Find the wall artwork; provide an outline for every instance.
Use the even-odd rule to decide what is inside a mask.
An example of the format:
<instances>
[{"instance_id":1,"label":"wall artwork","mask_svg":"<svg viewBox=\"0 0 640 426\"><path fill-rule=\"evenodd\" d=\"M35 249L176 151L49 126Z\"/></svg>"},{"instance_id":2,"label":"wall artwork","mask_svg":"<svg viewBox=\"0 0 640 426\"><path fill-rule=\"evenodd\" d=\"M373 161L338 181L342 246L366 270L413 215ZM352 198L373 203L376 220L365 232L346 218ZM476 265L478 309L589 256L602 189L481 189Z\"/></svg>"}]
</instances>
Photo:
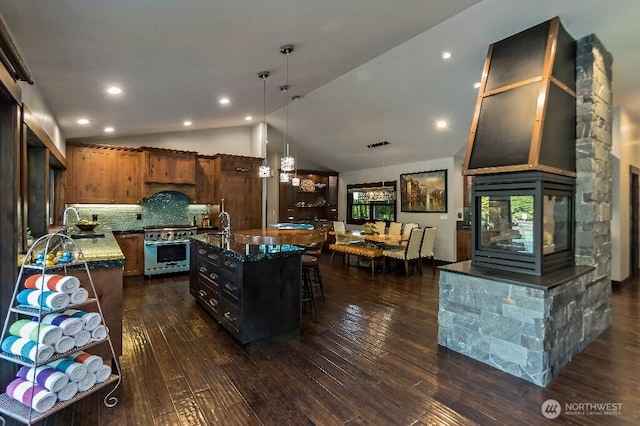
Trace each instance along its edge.
<instances>
[{"instance_id":1,"label":"wall artwork","mask_svg":"<svg viewBox=\"0 0 640 426\"><path fill-rule=\"evenodd\" d=\"M401 212L408 212L441 213L447 213L447 169L442 170L438 170L414 173L400 175L401 205Z\"/></svg>"}]
</instances>

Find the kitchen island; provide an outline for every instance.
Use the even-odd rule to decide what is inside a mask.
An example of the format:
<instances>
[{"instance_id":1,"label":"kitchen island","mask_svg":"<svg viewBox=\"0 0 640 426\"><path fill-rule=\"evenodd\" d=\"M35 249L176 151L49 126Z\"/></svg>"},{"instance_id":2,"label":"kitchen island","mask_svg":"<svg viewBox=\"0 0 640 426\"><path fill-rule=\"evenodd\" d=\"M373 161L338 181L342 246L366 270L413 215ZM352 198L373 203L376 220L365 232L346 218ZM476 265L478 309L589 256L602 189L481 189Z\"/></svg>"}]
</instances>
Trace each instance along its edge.
<instances>
[{"instance_id":1,"label":"kitchen island","mask_svg":"<svg viewBox=\"0 0 640 426\"><path fill-rule=\"evenodd\" d=\"M190 292L204 309L243 346L249 350L300 336L301 312L300 292L301 288L301 258L302 250L294 246L281 246L275 251L267 246L249 245L232 242L226 245L218 234L201 234L191 238Z\"/></svg>"},{"instance_id":2,"label":"kitchen island","mask_svg":"<svg viewBox=\"0 0 640 426\"><path fill-rule=\"evenodd\" d=\"M105 323L107 327L116 357L122 356L122 328L123 306L123 276L124 256L115 238L109 229L102 232L105 237L93 238L80 238L72 240L77 244L68 243L68 249L77 260L79 250L84 255L101 308ZM66 274L78 277L83 287L89 291L90 297L94 296L91 292L86 270L83 263L67 266ZM113 358L107 341L91 349L92 353L96 354L107 360ZM24 268L23 278L34 273L41 273L40 269ZM97 305L90 304L82 307L82 310L98 312ZM63 273L61 268L47 269L47 273ZM35 246L32 252L34 255L41 251L45 248ZM19 257L20 265L24 259L24 255Z\"/></svg>"}]
</instances>

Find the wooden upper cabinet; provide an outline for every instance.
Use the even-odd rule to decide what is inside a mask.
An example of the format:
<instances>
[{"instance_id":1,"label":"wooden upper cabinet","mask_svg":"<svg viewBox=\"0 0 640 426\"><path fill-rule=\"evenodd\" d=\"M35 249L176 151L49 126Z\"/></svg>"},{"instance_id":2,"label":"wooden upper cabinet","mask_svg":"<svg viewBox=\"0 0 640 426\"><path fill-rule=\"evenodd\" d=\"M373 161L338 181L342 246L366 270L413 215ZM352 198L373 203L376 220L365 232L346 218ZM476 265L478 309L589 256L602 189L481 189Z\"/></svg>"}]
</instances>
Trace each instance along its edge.
<instances>
[{"instance_id":1,"label":"wooden upper cabinet","mask_svg":"<svg viewBox=\"0 0 640 426\"><path fill-rule=\"evenodd\" d=\"M196 162L196 177L195 198L194 202L201 204L215 204L214 191L214 162L213 157L202 156L198 156Z\"/></svg>"},{"instance_id":2,"label":"wooden upper cabinet","mask_svg":"<svg viewBox=\"0 0 640 426\"><path fill-rule=\"evenodd\" d=\"M197 152L191 152L143 147L143 174L145 183L170 184L186 184L195 185L196 181L196 162Z\"/></svg>"},{"instance_id":3,"label":"wooden upper cabinet","mask_svg":"<svg viewBox=\"0 0 640 426\"><path fill-rule=\"evenodd\" d=\"M67 144L66 199L66 203L140 203L140 152L133 149L126 149L98 146L90 146Z\"/></svg>"}]
</instances>

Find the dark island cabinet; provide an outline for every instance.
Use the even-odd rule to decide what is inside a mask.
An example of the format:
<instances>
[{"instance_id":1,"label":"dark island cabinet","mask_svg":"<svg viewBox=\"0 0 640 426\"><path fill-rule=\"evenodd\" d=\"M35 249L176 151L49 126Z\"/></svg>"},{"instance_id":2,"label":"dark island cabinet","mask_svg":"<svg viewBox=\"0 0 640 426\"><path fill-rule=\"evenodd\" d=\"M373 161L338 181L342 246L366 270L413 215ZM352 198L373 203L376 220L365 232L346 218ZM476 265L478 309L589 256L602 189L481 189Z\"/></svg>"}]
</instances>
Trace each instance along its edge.
<instances>
[{"instance_id":1,"label":"dark island cabinet","mask_svg":"<svg viewBox=\"0 0 640 426\"><path fill-rule=\"evenodd\" d=\"M225 329L240 343L249 349L263 347L275 342L299 336L301 317L300 290L301 263L299 254L285 257L253 259L244 261L235 254L225 254L225 250L192 238L191 261L190 291L198 303Z\"/></svg>"}]
</instances>

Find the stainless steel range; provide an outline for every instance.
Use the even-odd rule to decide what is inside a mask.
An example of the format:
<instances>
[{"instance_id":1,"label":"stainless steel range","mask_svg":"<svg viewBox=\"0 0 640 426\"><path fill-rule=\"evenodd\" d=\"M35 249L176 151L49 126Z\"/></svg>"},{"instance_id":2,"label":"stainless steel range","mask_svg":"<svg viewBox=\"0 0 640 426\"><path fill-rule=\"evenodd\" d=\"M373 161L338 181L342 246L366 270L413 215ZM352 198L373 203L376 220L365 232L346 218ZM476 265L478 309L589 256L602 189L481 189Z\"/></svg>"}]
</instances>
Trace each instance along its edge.
<instances>
[{"instance_id":1,"label":"stainless steel range","mask_svg":"<svg viewBox=\"0 0 640 426\"><path fill-rule=\"evenodd\" d=\"M145 232L144 241L144 275L153 275L177 272L184 272L189 270L190 250L190 237L197 235L197 228L190 225L170 225L168 226L150 226L144 227Z\"/></svg>"}]
</instances>

